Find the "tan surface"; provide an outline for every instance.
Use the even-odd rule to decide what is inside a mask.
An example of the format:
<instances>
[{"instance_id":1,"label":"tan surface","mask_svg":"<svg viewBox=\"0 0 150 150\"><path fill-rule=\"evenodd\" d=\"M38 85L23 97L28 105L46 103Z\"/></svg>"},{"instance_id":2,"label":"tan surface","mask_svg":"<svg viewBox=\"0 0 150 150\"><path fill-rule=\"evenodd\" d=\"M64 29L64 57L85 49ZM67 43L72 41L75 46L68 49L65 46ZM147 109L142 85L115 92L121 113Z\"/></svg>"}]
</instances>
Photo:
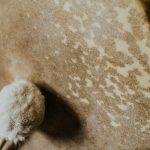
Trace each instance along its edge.
<instances>
[{"instance_id":1,"label":"tan surface","mask_svg":"<svg viewBox=\"0 0 150 150\"><path fill-rule=\"evenodd\" d=\"M17 78L27 78L39 84L47 99L47 110L45 122L41 128L33 134L30 138L21 148L21 150L92 150L148 150L150 147L150 68L150 37L149 26L147 22L146 17L138 0L69 0L0 0L0 87ZM56 98L56 93L48 91L48 86L61 94Z\"/></svg>"}]
</instances>

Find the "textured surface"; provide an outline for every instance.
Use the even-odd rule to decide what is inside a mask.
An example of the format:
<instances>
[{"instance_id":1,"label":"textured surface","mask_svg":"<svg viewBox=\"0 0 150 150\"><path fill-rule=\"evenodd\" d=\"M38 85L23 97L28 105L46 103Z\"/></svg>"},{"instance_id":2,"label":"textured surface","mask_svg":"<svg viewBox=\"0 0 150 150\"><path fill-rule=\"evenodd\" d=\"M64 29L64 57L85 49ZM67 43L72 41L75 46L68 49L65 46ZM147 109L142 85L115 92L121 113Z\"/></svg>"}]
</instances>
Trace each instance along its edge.
<instances>
[{"instance_id":1,"label":"textured surface","mask_svg":"<svg viewBox=\"0 0 150 150\"><path fill-rule=\"evenodd\" d=\"M64 97L66 102L71 104L83 121L84 134L77 139L73 140L54 139L40 131L35 132L29 140L21 149L24 150L28 149L45 150L51 149L54 150L77 150L145 150L150 149L150 54L150 33L148 24L142 6L138 0L44 0L0 0L0 85L1 87L13 79L18 78L26 78L38 83L45 83L54 89Z\"/></svg>"}]
</instances>

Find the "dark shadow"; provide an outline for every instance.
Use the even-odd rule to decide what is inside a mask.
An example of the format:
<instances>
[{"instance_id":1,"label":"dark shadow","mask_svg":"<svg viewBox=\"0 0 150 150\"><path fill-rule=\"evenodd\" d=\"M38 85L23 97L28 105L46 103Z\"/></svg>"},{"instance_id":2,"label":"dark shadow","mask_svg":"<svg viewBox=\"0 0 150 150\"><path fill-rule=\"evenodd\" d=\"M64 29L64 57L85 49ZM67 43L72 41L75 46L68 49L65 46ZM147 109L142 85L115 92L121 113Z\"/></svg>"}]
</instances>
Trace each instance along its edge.
<instances>
[{"instance_id":1,"label":"dark shadow","mask_svg":"<svg viewBox=\"0 0 150 150\"><path fill-rule=\"evenodd\" d=\"M140 0L140 1L142 4L144 8L148 21L150 22L150 0Z\"/></svg>"},{"instance_id":2,"label":"dark shadow","mask_svg":"<svg viewBox=\"0 0 150 150\"><path fill-rule=\"evenodd\" d=\"M42 93L45 97L45 103L46 109L45 114L45 118L42 125L41 124L40 130L45 133L45 134L51 138L66 140L73 139L76 137L81 137L81 136L83 132L82 128L82 124L79 116L67 102L62 96L52 89L47 85L43 84L40 84L36 86L38 86Z\"/></svg>"},{"instance_id":3,"label":"dark shadow","mask_svg":"<svg viewBox=\"0 0 150 150\"><path fill-rule=\"evenodd\" d=\"M5 143L1 149L0 150L18 150L18 147L13 144L12 142L9 141L5 142Z\"/></svg>"}]
</instances>

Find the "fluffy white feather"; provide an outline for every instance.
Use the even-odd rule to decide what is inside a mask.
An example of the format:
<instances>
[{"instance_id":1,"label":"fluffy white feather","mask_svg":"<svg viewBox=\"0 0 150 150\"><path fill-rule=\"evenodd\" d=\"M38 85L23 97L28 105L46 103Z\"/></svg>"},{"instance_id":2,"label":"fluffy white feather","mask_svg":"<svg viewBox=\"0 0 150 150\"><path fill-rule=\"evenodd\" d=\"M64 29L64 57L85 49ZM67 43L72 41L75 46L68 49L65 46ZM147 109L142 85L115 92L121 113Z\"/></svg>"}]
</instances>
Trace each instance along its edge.
<instances>
[{"instance_id":1,"label":"fluffy white feather","mask_svg":"<svg viewBox=\"0 0 150 150\"><path fill-rule=\"evenodd\" d=\"M12 83L6 86L1 90L0 95L0 137L14 142L16 143L20 141L24 141L27 136L38 126L39 126L43 119L45 110L45 106L44 97L41 93L39 89L32 83L28 81L24 80L18 80L20 81L15 81Z\"/></svg>"}]
</instances>

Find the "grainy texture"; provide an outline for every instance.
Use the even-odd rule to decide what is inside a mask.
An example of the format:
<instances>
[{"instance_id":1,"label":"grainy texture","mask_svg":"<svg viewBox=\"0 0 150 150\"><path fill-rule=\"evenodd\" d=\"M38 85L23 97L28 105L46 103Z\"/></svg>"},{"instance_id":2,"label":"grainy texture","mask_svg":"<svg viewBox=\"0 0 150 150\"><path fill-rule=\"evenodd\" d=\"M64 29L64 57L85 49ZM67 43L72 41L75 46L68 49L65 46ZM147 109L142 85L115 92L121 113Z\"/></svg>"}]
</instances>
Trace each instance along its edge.
<instances>
[{"instance_id":1,"label":"grainy texture","mask_svg":"<svg viewBox=\"0 0 150 150\"><path fill-rule=\"evenodd\" d=\"M22 150L32 149L41 150L78 150L148 150L150 147L150 56L150 36L149 25L145 14L141 4L138 0L43 0L0 0L0 85L1 87L13 79L18 78L24 78L29 79L35 82L41 82L47 84L64 97L66 102L69 103L78 114L83 122L84 135L78 139L69 141L61 139L54 139L46 135L43 131L38 131L33 134L27 143L23 145Z\"/></svg>"}]
</instances>

